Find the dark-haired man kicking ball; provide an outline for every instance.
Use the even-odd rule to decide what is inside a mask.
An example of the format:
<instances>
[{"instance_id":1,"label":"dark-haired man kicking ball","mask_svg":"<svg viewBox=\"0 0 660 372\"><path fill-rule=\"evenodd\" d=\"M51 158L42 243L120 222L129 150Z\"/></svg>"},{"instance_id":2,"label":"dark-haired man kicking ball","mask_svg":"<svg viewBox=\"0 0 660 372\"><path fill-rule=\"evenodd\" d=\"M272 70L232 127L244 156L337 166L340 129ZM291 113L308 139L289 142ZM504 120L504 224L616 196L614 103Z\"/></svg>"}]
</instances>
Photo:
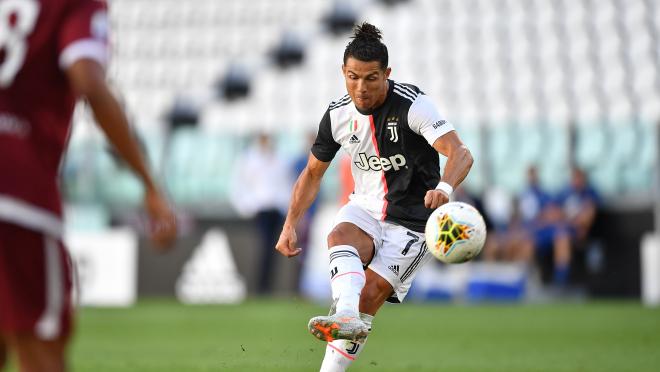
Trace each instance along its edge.
<instances>
[{"instance_id":1,"label":"dark-haired man kicking ball","mask_svg":"<svg viewBox=\"0 0 660 372\"><path fill-rule=\"evenodd\" d=\"M342 70L348 94L330 104L323 117L305 169L299 177L294 187L290 208L276 250L288 257L299 255L295 226L318 193L321 179L337 151L342 147L352 158L352 173L356 186L350 200L337 214L333 229L328 237L329 259L333 304L330 315L314 317L309 322L310 333L328 343L320 371L343 371L357 358L364 346L374 316L385 301L402 302L417 271L431 257L426 247L423 233L426 220L434 209L447 202L451 193L467 175L473 160L470 152L458 137L452 125L441 117L430 99L418 87L389 80L388 54L386 46L381 42L381 33L374 25L364 23L355 28L353 39L345 48ZM438 153L446 155L447 161L441 182Z\"/></svg>"}]
</instances>

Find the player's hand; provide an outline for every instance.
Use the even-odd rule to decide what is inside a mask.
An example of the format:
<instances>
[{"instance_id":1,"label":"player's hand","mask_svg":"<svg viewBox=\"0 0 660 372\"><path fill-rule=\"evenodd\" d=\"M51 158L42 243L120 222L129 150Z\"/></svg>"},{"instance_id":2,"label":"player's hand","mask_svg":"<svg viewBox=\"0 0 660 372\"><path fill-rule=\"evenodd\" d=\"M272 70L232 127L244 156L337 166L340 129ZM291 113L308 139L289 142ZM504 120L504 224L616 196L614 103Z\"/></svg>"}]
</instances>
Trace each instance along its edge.
<instances>
[{"instance_id":1,"label":"player's hand","mask_svg":"<svg viewBox=\"0 0 660 372\"><path fill-rule=\"evenodd\" d=\"M177 228L176 217L166 199L156 190L147 190L144 197L145 208L149 216L149 221L148 232L152 241L158 249L164 251L171 247L177 233Z\"/></svg>"},{"instance_id":2,"label":"player's hand","mask_svg":"<svg viewBox=\"0 0 660 372\"><path fill-rule=\"evenodd\" d=\"M435 189L433 190L429 190L426 194L424 199L424 203L425 207L431 209L435 209L448 202L450 197L444 192L440 190Z\"/></svg>"},{"instance_id":3,"label":"player's hand","mask_svg":"<svg viewBox=\"0 0 660 372\"><path fill-rule=\"evenodd\" d=\"M283 255L287 257L292 257L296 256L301 253L302 249L296 246L297 242L297 236L295 230L292 226L285 224L276 246L276 250Z\"/></svg>"}]
</instances>

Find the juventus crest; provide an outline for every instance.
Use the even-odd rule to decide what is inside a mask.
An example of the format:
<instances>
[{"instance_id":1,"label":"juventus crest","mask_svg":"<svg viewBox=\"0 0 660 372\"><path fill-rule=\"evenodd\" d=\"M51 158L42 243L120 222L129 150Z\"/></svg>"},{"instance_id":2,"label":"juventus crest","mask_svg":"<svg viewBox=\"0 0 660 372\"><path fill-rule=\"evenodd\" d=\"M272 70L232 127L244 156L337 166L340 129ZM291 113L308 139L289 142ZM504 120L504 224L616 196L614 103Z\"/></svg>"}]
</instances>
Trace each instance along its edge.
<instances>
[{"instance_id":1,"label":"juventus crest","mask_svg":"<svg viewBox=\"0 0 660 372\"><path fill-rule=\"evenodd\" d=\"M390 117L392 118L387 118L387 128L390 132L390 141L395 142L399 142L399 133L397 129L399 123L398 122L398 118L394 117Z\"/></svg>"},{"instance_id":2,"label":"juventus crest","mask_svg":"<svg viewBox=\"0 0 660 372\"><path fill-rule=\"evenodd\" d=\"M346 352L349 354L354 355L359 351L360 344L351 341L350 344L350 346L346 348Z\"/></svg>"}]
</instances>

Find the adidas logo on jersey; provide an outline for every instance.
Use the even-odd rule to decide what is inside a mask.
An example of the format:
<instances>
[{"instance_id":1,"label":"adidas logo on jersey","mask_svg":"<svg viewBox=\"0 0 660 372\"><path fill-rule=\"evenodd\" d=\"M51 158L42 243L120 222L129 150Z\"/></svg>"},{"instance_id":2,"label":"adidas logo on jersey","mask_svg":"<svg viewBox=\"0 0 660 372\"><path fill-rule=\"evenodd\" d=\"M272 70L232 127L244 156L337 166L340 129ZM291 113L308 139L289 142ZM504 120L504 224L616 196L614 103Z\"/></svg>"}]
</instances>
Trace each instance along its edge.
<instances>
[{"instance_id":1,"label":"adidas logo on jersey","mask_svg":"<svg viewBox=\"0 0 660 372\"><path fill-rule=\"evenodd\" d=\"M387 267L397 276L399 276L399 265L391 265Z\"/></svg>"},{"instance_id":2,"label":"adidas logo on jersey","mask_svg":"<svg viewBox=\"0 0 660 372\"><path fill-rule=\"evenodd\" d=\"M354 162L357 167L362 170L387 171L391 169L397 171L402 167L406 166L406 159L403 155L399 154L394 155L387 158L383 157L378 157L373 155L369 157L364 153L360 153L358 161Z\"/></svg>"},{"instance_id":3,"label":"adidas logo on jersey","mask_svg":"<svg viewBox=\"0 0 660 372\"><path fill-rule=\"evenodd\" d=\"M352 135L349 140L349 144L355 144L360 143L360 139L355 135Z\"/></svg>"}]
</instances>

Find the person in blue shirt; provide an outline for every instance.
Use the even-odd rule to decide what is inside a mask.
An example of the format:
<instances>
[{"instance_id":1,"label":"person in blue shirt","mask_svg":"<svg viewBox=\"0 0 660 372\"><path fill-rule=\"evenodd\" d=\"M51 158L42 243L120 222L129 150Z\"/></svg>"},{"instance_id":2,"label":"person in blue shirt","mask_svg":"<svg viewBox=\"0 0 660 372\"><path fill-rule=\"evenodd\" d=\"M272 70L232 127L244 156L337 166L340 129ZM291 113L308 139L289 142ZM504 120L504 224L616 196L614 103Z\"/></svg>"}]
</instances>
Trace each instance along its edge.
<instances>
[{"instance_id":1,"label":"person in blue shirt","mask_svg":"<svg viewBox=\"0 0 660 372\"><path fill-rule=\"evenodd\" d=\"M556 198L541 188L538 178L537 169L533 166L528 169L528 185L519 198L519 212L525 232L522 250L526 259L531 262L535 255L541 257L552 253L553 259L553 284L559 287L565 286L568 281L571 257L571 228L565 219L560 200Z\"/></svg>"},{"instance_id":2,"label":"person in blue shirt","mask_svg":"<svg viewBox=\"0 0 660 372\"><path fill-rule=\"evenodd\" d=\"M600 196L588 181L586 174L583 170L574 165L571 170L571 181L559 194L557 198L557 203L561 206L565 223L567 224L571 239L574 244L581 244L586 241L596 218L597 211L601 203Z\"/></svg>"}]
</instances>

